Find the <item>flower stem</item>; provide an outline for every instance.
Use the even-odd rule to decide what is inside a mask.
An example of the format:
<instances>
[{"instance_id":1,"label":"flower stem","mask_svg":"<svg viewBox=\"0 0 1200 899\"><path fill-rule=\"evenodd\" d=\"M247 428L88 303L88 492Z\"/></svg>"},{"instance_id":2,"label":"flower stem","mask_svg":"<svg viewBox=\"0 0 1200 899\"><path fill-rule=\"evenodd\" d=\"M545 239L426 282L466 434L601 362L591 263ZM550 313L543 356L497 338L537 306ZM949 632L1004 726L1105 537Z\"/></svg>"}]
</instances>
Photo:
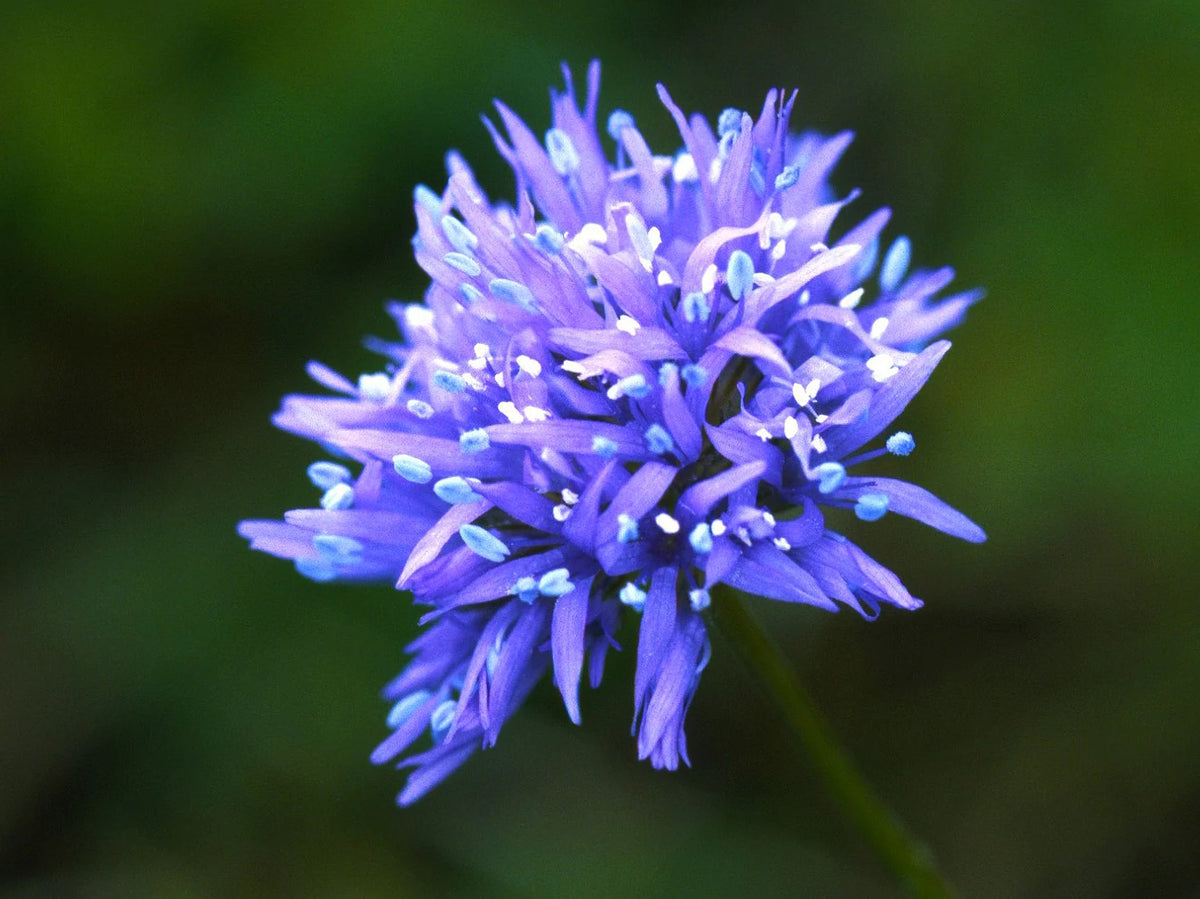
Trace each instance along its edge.
<instances>
[{"instance_id":1,"label":"flower stem","mask_svg":"<svg viewBox=\"0 0 1200 899\"><path fill-rule=\"evenodd\" d=\"M826 720L775 643L749 611L738 592L719 587L712 606L717 623L770 694L803 746L826 787L890 872L915 897L953 897L955 893L936 867L931 852L915 837L875 793L839 744Z\"/></svg>"}]
</instances>

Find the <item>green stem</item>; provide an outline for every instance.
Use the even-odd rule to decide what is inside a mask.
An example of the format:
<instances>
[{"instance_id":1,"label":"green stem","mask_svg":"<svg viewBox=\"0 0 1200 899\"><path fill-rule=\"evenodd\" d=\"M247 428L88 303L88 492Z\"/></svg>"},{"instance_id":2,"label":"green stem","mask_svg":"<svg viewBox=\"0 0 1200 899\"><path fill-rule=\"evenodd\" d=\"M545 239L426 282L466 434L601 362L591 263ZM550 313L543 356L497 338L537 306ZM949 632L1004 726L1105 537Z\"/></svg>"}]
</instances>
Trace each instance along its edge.
<instances>
[{"instance_id":1,"label":"green stem","mask_svg":"<svg viewBox=\"0 0 1200 899\"><path fill-rule=\"evenodd\" d=\"M895 814L882 802L850 760L834 736L829 725L775 643L748 610L737 592L719 587L712 606L717 623L761 681L799 739L827 788L891 873L916 897L953 897L955 893L936 867L930 851L911 834Z\"/></svg>"}]
</instances>

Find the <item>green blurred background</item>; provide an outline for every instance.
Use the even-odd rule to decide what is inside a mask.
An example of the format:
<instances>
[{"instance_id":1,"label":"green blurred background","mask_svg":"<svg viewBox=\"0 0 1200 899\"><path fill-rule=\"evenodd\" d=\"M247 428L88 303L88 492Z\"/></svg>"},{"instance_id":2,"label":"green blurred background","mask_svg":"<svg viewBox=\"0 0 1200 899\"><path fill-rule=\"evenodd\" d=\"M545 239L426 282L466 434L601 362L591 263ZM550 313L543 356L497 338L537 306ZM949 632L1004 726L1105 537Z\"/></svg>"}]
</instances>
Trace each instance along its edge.
<instances>
[{"instance_id":1,"label":"green blurred background","mask_svg":"<svg viewBox=\"0 0 1200 899\"><path fill-rule=\"evenodd\" d=\"M0 543L0 885L9 896L894 895L886 877L817 786L750 678L720 640L689 722L694 769L668 776L637 762L629 734L631 653L616 657L604 689L584 696L584 727L572 728L549 684L539 689L499 742L412 810L391 805L403 778L366 760L385 730L377 690L402 664L416 616L390 587L314 586L280 562L245 551L234 524L313 501L303 470L315 450L267 424L282 392L310 389L302 365L314 356L352 374L375 366L360 337L390 332L383 301L420 298L424 281L410 255L412 185L443 183L442 151L460 148L496 198L513 189L477 117L499 95L542 131L559 62L605 61L602 109L628 108L660 152L678 145L652 88L661 79L687 110L756 109L768 86L799 86L796 123L859 134L836 175L839 189L864 188L855 215L888 203L922 265L955 264L961 286L985 285L989 295L954 336L957 345L904 420L921 445L905 471L980 521L992 540L972 547L890 517L865 535L868 548L900 571L927 609L876 621L757 604L868 775L936 852L964 894L973 896L1200 895L1200 656L1197 495L1200 172L1200 7L1196 3L760 2L737 11L715 2L515 3L297 2L278 12L239 2L6 2L0 12Z\"/></svg>"}]
</instances>

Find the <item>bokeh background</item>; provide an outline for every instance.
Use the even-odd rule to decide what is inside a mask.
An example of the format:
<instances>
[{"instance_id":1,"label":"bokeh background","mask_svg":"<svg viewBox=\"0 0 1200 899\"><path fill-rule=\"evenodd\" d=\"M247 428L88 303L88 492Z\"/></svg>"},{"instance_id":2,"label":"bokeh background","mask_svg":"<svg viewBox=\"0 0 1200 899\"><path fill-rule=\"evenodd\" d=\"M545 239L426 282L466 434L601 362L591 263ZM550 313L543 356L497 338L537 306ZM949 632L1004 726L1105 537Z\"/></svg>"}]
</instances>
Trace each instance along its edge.
<instances>
[{"instance_id":1,"label":"bokeh background","mask_svg":"<svg viewBox=\"0 0 1200 899\"><path fill-rule=\"evenodd\" d=\"M858 132L835 181L864 190L856 215L888 203L922 265L955 264L961 285L987 287L937 374L903 419L920 444L905 471L982 522L992 539L976 548L888 517L865 537L928 606L875 621L757 604L861 765L968 896L1200 896L1200 682L1197 345L1200 278L1200 6L1194 2L759 2L750 6L563 0L547 11L523 3L297 2L282 8L217 0L168 4L7 1L0 15L0 892L7 896L894 895L894 888L818 787L750 677L720 640L689 722L694 769L668 776L637 762L629 735L631 653L619 655L603 690L585 695L583 728L571 727L548 683L536 692L499 742L412 810L391 805L402 776L366 762L385 729L377 690L401 665L416 615L390 587L314 586L281 562L245 551L234 524L314 501L303 473L315 450L267 424L281 393L309 389L302 367L313 356L351 374L374 368L361 336L388 333L384 300L420 298L424 279L410 256L412 185L443 183L442 152L461 149L496 198L513 190L478 118L500 95L541 131L560 62L605 61L602 109L628 108L660 152L678 146L652 85L663 79L686 110L757 109L768 86L800 87L795 123Z\"/></svg>"}]
</instances>

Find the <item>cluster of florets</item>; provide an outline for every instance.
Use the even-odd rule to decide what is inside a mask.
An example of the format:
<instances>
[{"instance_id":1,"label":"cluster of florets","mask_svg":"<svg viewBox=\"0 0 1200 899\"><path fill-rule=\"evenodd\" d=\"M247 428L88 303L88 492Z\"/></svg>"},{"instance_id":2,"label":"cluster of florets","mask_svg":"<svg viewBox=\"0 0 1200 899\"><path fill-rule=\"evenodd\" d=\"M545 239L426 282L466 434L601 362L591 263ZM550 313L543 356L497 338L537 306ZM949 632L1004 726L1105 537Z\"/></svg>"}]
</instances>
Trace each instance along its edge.
<instances>
[{"instance_id":1,"label":"cluster of florets","mask_svg":"<svg viewBox=\"0 0 1200 899\"><path fill-rule=\"evenodd\" d=\"M973 542L985 538L980 528L924 490L905 482L856 472L877 455L912 453L915 440L905 431L886 432L950 346L932 339L960 320L977 293L934 299L953 277L951 269L909 271L910 243L895 238L877 268L877 250L889 211L879 210L831 241L833 219L854 196L835 199L827 177L851 135L789 134L790 98L771 90L758 117L728 108L714 131L702 116L685 117L660 85L659 95L678 126L684 147L673 156L653 155L629 114L617 110L606 119L611 159L596 128L599 70L593 63L582 111L570 81L553 99L553 126L541 141L504 104L496 104L507 138L488 122L497 147L517 175L516 204L491 204L460 157L450 154L446 190L416 189L416 259L433 280L423 303L390 307L405 340L376 346L386 363L353 382L314 362L309 373L337 396L289 396L274 422L319 443L342 461L317 461L308 472L321 494L319 507L288 512L284 522L246 521L241 529L256 548L294 560L300 572L315 580L390 579L428 608L408 666L386 689L391 733L372 758L415 768L398 799L415 801L480 747L494 744L503 725L549 667L572 721L580 721L579 686L585 662L594 688L623 617L639 615L633 720L639 756L671 770L688 758L683 723L710 651L704 615L716 585L833 611L844 605L873 618L882 603L910 610L920 606L894 574L825 524L824 509L843 509L869 522L894 511ZM425 734L427 749L403 756Z\"/></svg>"}]
</instances>

